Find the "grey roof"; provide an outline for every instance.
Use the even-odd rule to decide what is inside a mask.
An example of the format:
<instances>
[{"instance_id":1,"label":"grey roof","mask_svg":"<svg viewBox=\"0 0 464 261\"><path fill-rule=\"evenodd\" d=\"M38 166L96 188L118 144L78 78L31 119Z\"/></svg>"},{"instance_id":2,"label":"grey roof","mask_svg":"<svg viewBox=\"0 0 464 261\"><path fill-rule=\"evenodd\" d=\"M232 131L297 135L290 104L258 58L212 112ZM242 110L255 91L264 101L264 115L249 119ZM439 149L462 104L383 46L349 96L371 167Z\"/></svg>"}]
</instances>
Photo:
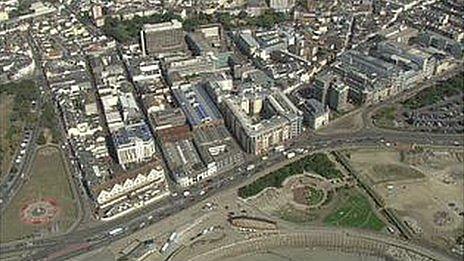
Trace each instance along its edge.
<instances>
[{"instance_id":1,"label":"grey roof","mask_svg":"<svg viewBox=\"0 0 464 261\"><path fill-rule=\"evenodd\" d=\"M326 113L327 112L325 107L322 103L315 99L309 99L304 103L303 107L306 112L316 117L320 116Z\"/></svg>"},{"instance_id":2,"label":"grey roof","mask_svg":"<svg viewBox=\"0 0 464 261\"><path fill-rule=\"evenodd\" d=\"M206 92L201 86L197 85L193 86L189 85L190 86L183 86L177 89L173 90L174 95L180 106L186 115L190 125L195 126L211 121L222 120L222 116L214 103L210 98Z\"/></svg>"},{"instance_id":3,"label":"grey roof","mask_svg":"<svg viewBox=\"0 0 464 261\"><path fill-rule=\"evenodd\" d=\"M140 139L145 142L150 140L154 138L152 136L150 131L148 125L143 122L140 122L140 123L127 126L123 129L119 130L113 134L113 141L115 146L118 147L130 144L137 138Z\"/></svg>"}]
</instances>

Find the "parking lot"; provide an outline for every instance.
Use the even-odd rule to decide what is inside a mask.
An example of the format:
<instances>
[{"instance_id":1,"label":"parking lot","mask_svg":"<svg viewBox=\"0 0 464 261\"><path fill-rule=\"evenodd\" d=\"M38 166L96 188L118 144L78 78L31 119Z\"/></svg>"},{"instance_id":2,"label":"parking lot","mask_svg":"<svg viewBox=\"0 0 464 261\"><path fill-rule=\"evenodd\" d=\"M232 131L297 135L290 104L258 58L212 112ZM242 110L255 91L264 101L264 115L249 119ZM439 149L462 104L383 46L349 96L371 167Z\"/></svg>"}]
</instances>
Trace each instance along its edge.
<instances>
[{"instance_id":1,"label":"parking lot","mask_svg":"<svg viewBox=\"0 0 464 261\"><path fill-rule=\"evenodd\" d=\"M399 120L404 123L405 127L412 128L423 131L433 132L454 133L462 133L464 129L464 113L462 103L463 95L456 95L452 97L444 98L443 102L413 110L406 109Z\"/></svg>"}]
</instances>

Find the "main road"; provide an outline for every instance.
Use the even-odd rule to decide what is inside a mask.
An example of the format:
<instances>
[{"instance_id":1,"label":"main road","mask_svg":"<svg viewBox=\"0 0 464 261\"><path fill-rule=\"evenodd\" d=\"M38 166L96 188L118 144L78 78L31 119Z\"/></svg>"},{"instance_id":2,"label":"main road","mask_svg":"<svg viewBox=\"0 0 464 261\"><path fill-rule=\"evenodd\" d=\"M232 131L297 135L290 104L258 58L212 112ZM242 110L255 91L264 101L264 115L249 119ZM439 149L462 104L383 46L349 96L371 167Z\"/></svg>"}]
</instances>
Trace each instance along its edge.
<instances>
[{"instance_id":1,"label":"main road","mask_svg":"<svg viewBox=\"0 0 464 261\"><path fill-rule=\"evenodd\" d=\"M102 222L94 226L79 230L63 235L52 236L47 238L31 240L27 242L22 241L5 244L0 247L0 254L28 251L33 251L24 259L37 260L42 259L61 251L63 259L86 251L104 246L139 229L142 223L154 223L171 215L190 207L208 197L221 192L228 188L238 187L287 164L305 155L289 159L285 158L281 153L273 153L268 160L255 162L256 167L253 172L239 173L230 173L214 178L209 185L206 195L200 196L198 192L205 188L198 186L191 189L193 197L187 199L181 196L168 198L143 210L109 222ZM308 134L302 136L289 145L289 149L301 148L308 149L308 154L323 151L357 148L390 146L401 143L427 146L431 145L450 147L463 140L463 135L445 135L437 134L383 131L376 129L365 129L357 132L324 136ZM124 228L123 232L115 236L109 236L108 231L120 227ZM73 248L77 244L82 244L88 246L84 248ZM67 253L66 248L72 246Z\"/></svg>"}]
</instances>

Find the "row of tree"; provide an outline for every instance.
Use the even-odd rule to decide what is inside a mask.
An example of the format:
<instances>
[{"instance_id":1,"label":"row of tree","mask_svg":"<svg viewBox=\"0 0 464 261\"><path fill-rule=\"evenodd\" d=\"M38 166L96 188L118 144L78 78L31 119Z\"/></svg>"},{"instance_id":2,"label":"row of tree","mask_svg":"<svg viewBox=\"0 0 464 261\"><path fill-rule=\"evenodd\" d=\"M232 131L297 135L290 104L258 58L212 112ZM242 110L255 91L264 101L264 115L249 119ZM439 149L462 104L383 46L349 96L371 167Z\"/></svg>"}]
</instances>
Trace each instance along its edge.
<instances>
[{"instance_id":1,"label":"row of tree","mask_svg":"<svg viewBox=\"0 0 464 261\"><path fill-rule=\"evenodd\" d=\"M232 15L229 13L218 13L215 15L211 15L200 12L191 14L188 18L184 19L177 15L171 12L167 12L162 14L152 14L154 15L144 17L136 16L132 19L128 20L121 20L121 19L108 16L105 20L105 24L103 30L107 35L111 36L120 42L125 43L137 42L139 39L140 30L144 24L157 23L169 21L173 19L176 19L182 22L184 31L192 31L202 25L213 23L220 23L227 30L234 29L243 26L265 28L271 28L289 19L286 14L267 10L262 15L254 17L248 16L244 10L237 15Z\"/></svg>"}]
</instances>

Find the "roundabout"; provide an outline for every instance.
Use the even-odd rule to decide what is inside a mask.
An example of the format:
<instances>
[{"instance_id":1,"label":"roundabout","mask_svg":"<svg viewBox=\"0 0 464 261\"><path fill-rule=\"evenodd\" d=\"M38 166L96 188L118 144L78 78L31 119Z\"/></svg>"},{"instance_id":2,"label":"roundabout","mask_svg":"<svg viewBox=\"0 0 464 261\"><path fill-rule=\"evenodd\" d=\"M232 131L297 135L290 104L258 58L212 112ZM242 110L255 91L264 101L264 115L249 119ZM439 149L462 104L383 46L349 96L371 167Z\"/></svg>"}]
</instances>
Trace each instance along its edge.
<instances>
[{"instance_id":1,"label":"roundabout","mask_svg":"<svg viewBox=\"0 0 464 261\"><path fill-rule=\"evenodd\" d=\"M57 216L59 209L57 202L51 198L47 198L49 199L44 199L33 202L27 204L21 209L20 216L21 220L24 224L33 225L45 225L50 223Z\"/></svg>"},{"instance_id":2,"label":"roundabout","mask_svg":"<svg viewBox=\"0 0 464 261\"><path fill-rule=\"evenodd\" d=\"M326 202L328 195L328 189L331 189L326 185L323 184L328 182L325 179L308 176L300 176L296 178L288 180L287 184L283 187L290 190L293 195L293 199L292 202L295 206L303 208L317 208Z\"/></svg>"}]
</instances>

